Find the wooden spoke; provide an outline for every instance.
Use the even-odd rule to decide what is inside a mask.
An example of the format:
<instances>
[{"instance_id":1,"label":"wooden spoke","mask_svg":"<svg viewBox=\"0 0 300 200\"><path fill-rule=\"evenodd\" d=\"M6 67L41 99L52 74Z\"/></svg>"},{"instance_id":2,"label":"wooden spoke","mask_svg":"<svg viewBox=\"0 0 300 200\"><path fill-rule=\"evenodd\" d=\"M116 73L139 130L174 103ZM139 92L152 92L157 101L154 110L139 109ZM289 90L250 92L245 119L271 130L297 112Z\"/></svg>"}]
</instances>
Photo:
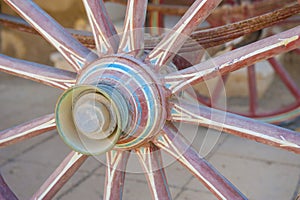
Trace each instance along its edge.
<instances>
[{"instance_id":1,"label":"wooden spoke","mask_svg":"<svg viewBox=\"0 0 300 200\"><path fill-rule=\"evenodd\" d=\"M153 35L160 35L162 34L162 30L161 28L165 27L164 24L164 17L163 13L156 11L149 11L149 8L148 11L147 18L148 24L147 22L147 27L150 27L150 34ZM162 5L163 4L163 0L150 0L150 3L148 3L148 9L150 4L158 5Z\"/></svg>"},{"instance_id":2,"label":"wooden spoke","mask_svg":"<svg viewBox=\"0 0 300 200\"><path fill-rule=\"evenodd\" d=\"M255 70L255 67L256 66L252 65L247 68L248 77L249 95L249 111L251 115L255 115L256 114L257 106L258 106L257 103L258 103L257 100L258 99L257 94L256 76Z\"/></svg>"},{"instance_id":3,"label":"wooden spoke","mask_svg":"<svg viewBox=\"0 0 300 200\"><path fill-rule=\"evenodd\" d=\"M10 189L3 178L1 174L0 177L0 199L3 200L18 200L18 198L16 196Z\"/></svg>"},{"instance_id":4,"label":"wooden spoke","mask_svg":"<svg viewBox=\"0 0 300 200\"><path fill-rule=\"evenodd\" d=\"M0 147L5 147L3 146L11 145L16 143L33 137L54 129L56 128L56 126L54 114L50 114L42 117L37 118L31 121L27 122L15 127L7 129L7 130L0 131Z\"/></svg>"},{"instance_id":5,"label":"wooden spoke","mask_svg":"<svg viewBox=\"0 0 300 200\"><path fill-rule=\"evenodd\" d=\"M240 193L238 189L233 185L224 177L211 165L194 150L172 124L166 124L162 132L154 141L155 145L164 150L179 161L179 162L194 174L214 195L220 199L247 199L244 195Z\"/></svg>"},{"instance_id":6,"label":"wooden spoke","mask_svg":"<svg viewBox=\"0 0 300 200\"><path fill-rule=\"evenodd\" d=\"M135 56L139 54L144 48L144 26L147 7L148 0L128 0L127 7L126 15L124 23L123 34L120 44L119 48L119 52L122 53L122 52L127 53L131 52L131 54Z\"/></svg>"},{"instance_id":7,"label":"wooden spoke","mask_svg":"<svg viewBox=\"0 0 300 200\"><path fill-rule=\"evenodd\" d=\"M88 49L82 45L75 39L61 26L52 18L45 12L36 4L30 0L3 0L8 4L39 32L42 36L52 44L64 57L72 66L77 72L82 68L84 64L93 60L97 57L97 56Z\"/></svg>"},{"instance_id":8,"label":"wooden spoke","mask_svg":"<svg viewBox=\"0 0 300 200\"><path fill-rule=\"evenodd\" d=\"M104 197L103 199L107 200L122 199L123 190L125 178L125 172L127 163L130 153L129 151L117 151L113 150L106 153L106 157L107 161L106 160L107 165L106 170L106 175L104 193Z\"/></svg>"},{"instance_id":9,"label":"wooden spoke","mask_svg":"<svg viewBox=\"0 0 300 200\"><path fill-rule=\"evenodd\" d=\"M43 199L51 199L73 175L79 168L87 158L88 156L72 151L63 161L47 180L44 183L37 192L33 195L32 200Z\"/></svg>"},{"instance_id":10,"label":"wooden spoke","mask_svg":"<svg viewBox=\"0 0 300 200\"><path fill-rule=\"evenodd\" d=\"M76 73L71 72L44 65L13 58L0 54L0 71L1 71L24 78L43 83L44 84L64 90L69 88L75 84Z\"/></svg>"},{"instance_id":11,"label":"wooden spoke","mask_svg":"<svg viewBox=\"0 0 300 200\"><path fill-rule=\"evenodd\" d=\"M214 109L207 107L181 103L180 105L174 102L171 106L171 121L177 121L200 125L212 128L245 138L269 145L292 151L296 153L300 153L300 134L293 131L269 124L263 123L259 121L237 115Z\"/></svg>"},{"instance_id":12,"label":"wooden spoke","mask_svg":"<svg viewBox=\"0 0 300 200\"><path fill-rule=\"evenodd\" d=\"M116 53L118 47L119 39L116 31L114 26L109 17L103 1L104 0L83 0L89 21L92 28L95 40L95 43L99 54L109 54Z\"/></svg>"},{"instance_id":13,"label":"wooden spoke","mask_svg":"<svg viewBox=\"0 0 300 200\"><path fill-rule=\"evenodd\" d=\"M225 88L225 84L227 80L229 75L227 75L229 74L225 75L219 78L218 79L217 83L212 93L210 101L210 106L214 106L213 107L218 105L218 101L222 93L223 91L224 93Z\"/></svg>"},{"instance_id":14,"label":"wooden spoke","mask_svg":"<svg viewBox=\"0 0 300 200\"><path fill-rule=\"evenodd\" d=\"M300 45L300 25L294 28L275 35L261 40L216 57L211 60L206 61L189 68L178 71L165 76L164 80L168 88L174 93L178 92L187 87L191 84L195 84L206 79L206 80L215 76L219 75L220 73L223 75L229 72L231 72L243 67L251 65L260 60L272 57L280 53L286 52L296 48Z\"/></svg>"},{"instance_id":15,"label":"wooden spoke","mask_svg":"<svg viewBox=\"0 0 300 200\"><path fill-rule=\"evenodd\" d=\"M194 29L196 29L199 24L204 21L209 14L213 11L215 7L217 7L221 0L196 0L193 4L181 19L173 28L159 43L150 53L145 60L152 64L157 71L160 67L164 65L173 58L173 57L178 51L191 34Z\"/></svg>"},{"instance_id":16,"label":"wooden spoke","mask_svg":"<svg viewBox=\"0 0 300 200\"><path fill-rule=\"evenodd\" d=\"M276 72L277 74L285 85L290 91L292 95L296 98L297 101L299 101L300 97L300 90L296 83L294 82L292 78L288 73L284 67L274 58L267 59L271 65Z\"/></svg>"},{"instance_id":17,"label":"wooden spoke","mask_svg":"<svg viewBox=\"0 0 300 200\"><path fill-rule=\"evenodd\" d=\"M152 195L152 199L162 199L166 200L168 199L172 199L169 189L166 177L164 170L161 156L161 152L159 150L155 145L151 144L149 144L149 146L142 147L136 150L136 152L139 158L141 164L144 170L148 185Z\"/></svg>"}]
</instances>

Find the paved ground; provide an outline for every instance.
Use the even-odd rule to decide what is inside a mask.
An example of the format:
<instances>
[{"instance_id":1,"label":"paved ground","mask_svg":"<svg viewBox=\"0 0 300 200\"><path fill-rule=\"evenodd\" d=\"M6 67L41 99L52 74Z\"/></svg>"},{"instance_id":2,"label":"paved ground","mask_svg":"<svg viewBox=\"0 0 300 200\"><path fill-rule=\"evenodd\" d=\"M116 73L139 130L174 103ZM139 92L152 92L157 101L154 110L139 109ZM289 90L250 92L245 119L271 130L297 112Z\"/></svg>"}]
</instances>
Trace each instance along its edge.
<instances>
[{"instance_id":1,"label":"paved ground","mask_svg":"<svg viewBox=\"0 0 300 200\"><path fill-rule=\"evenodd\" d=\"M268 199L279 200L294 200L300 191L300 156L298 155L228 135L224 133L216 146L207 158L217 169L237 186L244 193L251 199L264 200ZM70 151L60 139L57 133L53 131L19 144L8 147L0 150L0 170L10 186L20 199L28 199L38 188ZM56 100L61 91L44 86L22 79L0 74L0 108L1 112L0 119L0 131L36 117L53 112ZM65 200L76 199L102 199L104 183L105 168L103 164L91 157L80 169L76 175L62 188L55 198ZM174 199L183 200L195 199L208 200L215 199L194 177L176 162L166 168L166 171L172 194ZM141 199L150 199L150 194L143 174L127 173L124 194L124 199L129 200ZM197 150L201 146L206 130L200 129L193 143ZM136 171L134 155L129 162L131 171ZM189 130L194 127L184 127Z\"/></svg>"}]
</instances>

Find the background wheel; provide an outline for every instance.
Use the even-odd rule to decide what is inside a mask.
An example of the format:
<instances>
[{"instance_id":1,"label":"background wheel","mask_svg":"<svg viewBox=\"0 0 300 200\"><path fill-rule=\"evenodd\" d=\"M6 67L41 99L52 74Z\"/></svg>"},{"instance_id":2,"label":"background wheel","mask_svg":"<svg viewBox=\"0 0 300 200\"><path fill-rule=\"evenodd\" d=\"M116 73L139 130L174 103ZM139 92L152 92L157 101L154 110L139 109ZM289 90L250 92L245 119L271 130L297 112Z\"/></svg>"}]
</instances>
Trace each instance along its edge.
<instances>
[{"instance_id":1,"label":"background wheel","mask_svg":"<svg viewBox=\"0 0 300 200\"><path fill-rule=\"evenodd\" d=\"M296 69L297 58L296 54L291 52L285 60L286 54L283 54L280 61L278 56L256 64L231 75L227 75L221 78L216 78L208 87L201 83L195 87L198 93L197 100L201 103L208 106L260 120L265 122L278 124L285 121L289 121L298 117L300 113L299 105L299 84L296 77L291 76L291 74L297 74ZM213 27L235 22L252 17L273 11L272 8L276 8L276 3L279 3L277 8L281 8L287 6L291 2L282 3L275 1L273 5L266 1L247 1L243 2L239 1L223 1L218 9L213 16L209 18L207 23L211 27ZM293 27L299 24L295 16L273 26L265 31L269 36L273 29L279 29L283 30L288 27ZM238 44L227 44L227 50L242 46L257 40L261 36L254 34L254 39L248 36L240 42L241 38L237 39ZM160 12L160 14L150 15L150 24L159 24L161 28L165 19L164 12ZM224 20L220 20L214 15L221 15L223 9L235 16L219 18ZM248 15L242 12L238 13L233 10L243 9L250 10ZM181 5L171 5L169 7L176 6L179 11L180 6L183 8L186 4L183 1ZM253 10L260 5L265 8L259 11ZM224 102L224 98L227 98L226 105L222 103L218 106L218 101ZM156 2L166 6L163 2ZM223 11L223 14L229 15ZM271 98L277 96L279 98Z\"/></svg>"}]
</instances>

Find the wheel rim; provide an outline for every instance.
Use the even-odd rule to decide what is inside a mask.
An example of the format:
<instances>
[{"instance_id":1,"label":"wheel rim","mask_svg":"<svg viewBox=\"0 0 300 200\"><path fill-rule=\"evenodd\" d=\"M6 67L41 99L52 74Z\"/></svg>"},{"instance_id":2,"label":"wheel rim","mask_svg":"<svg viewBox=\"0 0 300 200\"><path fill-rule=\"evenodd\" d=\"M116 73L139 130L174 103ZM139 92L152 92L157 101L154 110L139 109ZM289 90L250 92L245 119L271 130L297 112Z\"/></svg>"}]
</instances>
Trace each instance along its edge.
<instances>
[{"instance_id":1,"label":"wheel rim","mask_svg":"<svg viewBox=\"0 0 300 200\"><path fill-rule=\"evenodd\" d=\"M139 134L127 130L136 130L135 123L123 125L119 125L124 133L124 140L129 139L129 145L118 147L122 142L122 136L116 146L112 145L98 152L106 152L107 158L107 166L105 199L121 199L126 165L128 158L128 150L133 150L137 152L146 175L151 193L154 199L171 199L166 177L163 169L156 171L152 170L154 166L160 169L162 165L158 148L164 150L175 158L188 169L219 199L247 199L244 195L194 150L171 123L176 121L202 125L225 130L229 133L298 153L300 153L300 136L295 132L241 117L229 113L224 121L218 117L212 120L211 115L212 111L218 116L222 116L224 112L186 103L178 104L173 98L176 93L186 88L188 84L192 84L203 79L204 76L212 76L217 69L223 74L265 57L269 57L283 51L288 51L300 45L299 35L300 31L299 27L280 34L275 37L288 39L280 41L269 38L248 48L256 54L240 54L236 51L231 53L229 58L223 59L223 57L215 58L216 66L201 69L201 64L196 65L192 68L178 72L174 72L162 77L156 78L162 66L167 65L186 40L182 35L190 35L195 27L204 20L215 7L219 4L221 0L199 0L194 3L181 20L146 57L142 62L139 57L143 52L143 27L147 5L147 1L128 1L124 32L117 49L115 44L118 44L119 38L111 37L116 32L107 17L103 1L89 0L84 1L97 43L97 55L81 45L53 20L32 2L28 0L6 0L6 2L28 21L51 43L60 51L68 62L72 65L79 75L74 81L74 74L61 71L54 70L46 66L25 62L5 56L1 56L2 70L32 79L64 89L70 88L76 83L79 88L88 84L88 88L83 88L81 92L87 92L92 87L105 99L115 105L113 110L107 109L108 113L116 112L117 118L130 109L128 103L139 104L137 99L131 100L126 83L116 79L102 78L106 75L114 75L112 68L122 65L127 71L135 70L139 73L120 74L127 77L136 75L140 78L132 78L137 84L135 89L139 89L145 96L143 102L148 103L152 101L152 106L148 105L144 107L150 113L150 117L138 117L145 124ZM34 199L51 199L63 184L70 178L86 159L87 156L77 152L78 148L73 147L74 151L70 153L50 177L32 197ZM1 131L1 146L12 144L45 132L65 123L60 118L56 118L56 123L53 115L49 115L8 130ZM118 98L111 97L108 92L111 88L118 86ZM138 115L143 114L141 108L129 114L129 121ZM41 22L45 20L49 22L54 31L50 30ZM98 69L105 69L99 78ZM78 128L86 131L85 127L77 124ZM121 104L116 102L122 98L126 99ZM107 59L109 64L105 65L102 59ZM34 72L37 66L41 69L38 73ZM58 109L56 114L60 115L62 111ZM12 65L12 61L19 64L18 66ZM102 26L103 22L107 22L108 26ZM58 105L62 102L63 98L58 101ZM101 99L101 104L107 104ZM75 98L82 98L75 94ZM122 169L116 172L115 168ZM125 54L121 56L114 53ZM235 57L241 57L237 61ZM99 79L105 87L99 83ZM73 92L74 88L68 90ZM108 55L113 55L110 59ZM135 136L133 140L130 136ZM85 154L95 154L89 152ZM112 146L116 148L111 150Z\"/></svg>"}]
</instances>

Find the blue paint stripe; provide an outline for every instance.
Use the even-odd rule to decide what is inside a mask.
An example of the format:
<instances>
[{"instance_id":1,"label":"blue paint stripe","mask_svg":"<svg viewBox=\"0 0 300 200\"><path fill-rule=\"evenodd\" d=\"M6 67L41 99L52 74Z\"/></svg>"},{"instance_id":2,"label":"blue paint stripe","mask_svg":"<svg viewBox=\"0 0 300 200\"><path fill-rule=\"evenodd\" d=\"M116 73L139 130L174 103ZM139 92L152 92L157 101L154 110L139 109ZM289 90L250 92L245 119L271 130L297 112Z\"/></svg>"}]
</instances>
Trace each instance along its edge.
<instances>
[{"instance_id":1,"label":"blue paint stripe","mask_svg":"<svg viewBox=\"0 0 300 200\"><path fill-rule=\"evenodd\" d=\"M100 65L94 67L89 70L81 77L79 82L84 82L89 76L98 71L104 70L107 69L111 69L113 70L117 68L118 72L122 71L126 73L127 75L131 76L136 80L138 85L142 88L147 101L146 102L149 109L148 116L147 126L141 135L134 140L133 140L128 143L123 145L119 145L120 147L124 146L125 147L129 145L131 145L137 142L138 142L148 136L155 123L155 117L156 111L155 107L156 105L154 99L157 97L153 97L154 93L150 86L149 88L149 83L148 83L137 73L131 69L126 66L119 63L115 63L111 64L107 63L106 64ZM138 111L142 111L141 103L138 97L132 88L127 88L131 91L134 98L137 104ZM116 76L106 74L98 79L102 80L101 79L105 80L107 78L118 81L120 80L120 78ZM130 135L133 135L137 130L141 122L141 117L138 118L137 126Z\"/></svg>"}]
</instances>

